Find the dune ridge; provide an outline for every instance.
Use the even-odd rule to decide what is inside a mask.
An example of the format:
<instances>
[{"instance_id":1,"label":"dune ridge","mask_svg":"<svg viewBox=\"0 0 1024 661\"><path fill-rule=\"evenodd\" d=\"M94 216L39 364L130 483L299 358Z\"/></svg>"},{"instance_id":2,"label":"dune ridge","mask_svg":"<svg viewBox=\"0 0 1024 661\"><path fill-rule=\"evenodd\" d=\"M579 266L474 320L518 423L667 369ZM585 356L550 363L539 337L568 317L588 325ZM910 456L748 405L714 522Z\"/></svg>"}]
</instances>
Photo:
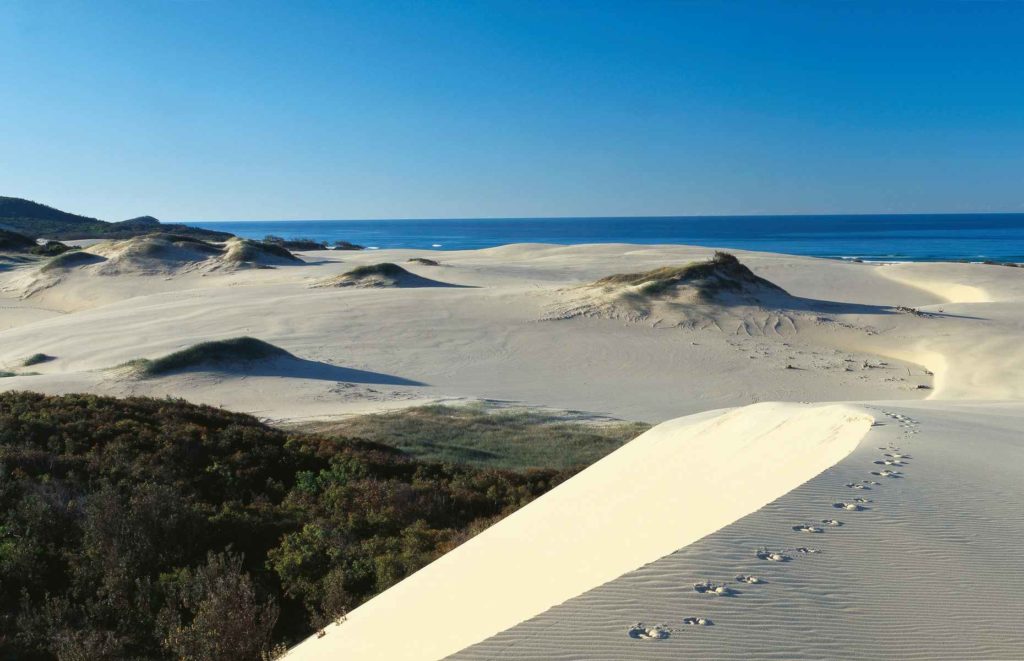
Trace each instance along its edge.
<instances>
[{"instance_id":1,"label":"dune ridge","mask_svg":"<svg viewBox=\"0 0 1024 661\"><path fill-rule=\"evenodd\" d=\"M329 635L294 648L288 659L311 659L340 654L367 659L438 659L534 616L582 592L680 548L757 509L822 471L853 450L871 425L872 417L859 409L838 405L820 407L774 403L695 415L661 424L354 611L340 626L329 626ZM403 636L389 635L395 621L402 622ZM729 470L704 470L704 466L729 466ZM706 498L712 489L719 497Z\"/></svg>"}]
</instances>

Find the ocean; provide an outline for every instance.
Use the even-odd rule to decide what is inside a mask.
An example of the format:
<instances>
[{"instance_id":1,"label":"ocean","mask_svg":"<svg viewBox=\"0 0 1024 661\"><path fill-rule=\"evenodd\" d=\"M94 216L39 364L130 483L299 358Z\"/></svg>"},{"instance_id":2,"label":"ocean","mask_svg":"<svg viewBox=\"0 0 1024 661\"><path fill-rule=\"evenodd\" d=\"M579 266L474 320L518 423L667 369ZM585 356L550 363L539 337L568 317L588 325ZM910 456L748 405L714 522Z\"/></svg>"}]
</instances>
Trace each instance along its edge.
<instances>
[{"instance_id":1,"label":"ocean","mask_svg":"<svg viewBox=\"0 0 1024 661\"><path fill-rule=\"evenodd\" d=\"M305 238L329 242L343 240L373 248L406 248L451 250L474 249L517 243L583 244L588 243L683 244L871 261L1024 261L1024 214L924 214L920 215L613 217L524 219L464 219L268 221L178 221L258 239L270 234L290 238Z\"/></svg>"}]
</instances>

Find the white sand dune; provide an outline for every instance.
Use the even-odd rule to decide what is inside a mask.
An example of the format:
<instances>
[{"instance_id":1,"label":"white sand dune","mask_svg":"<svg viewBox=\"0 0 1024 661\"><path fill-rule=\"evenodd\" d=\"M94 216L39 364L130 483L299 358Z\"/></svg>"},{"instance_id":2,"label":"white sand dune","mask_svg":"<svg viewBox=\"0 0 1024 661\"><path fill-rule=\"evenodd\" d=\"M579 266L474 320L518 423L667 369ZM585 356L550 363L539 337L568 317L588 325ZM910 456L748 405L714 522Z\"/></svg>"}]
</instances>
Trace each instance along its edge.
<instances>
[{"instance_id":1,"label":"white sand dune","mask_svg":"<svg viewBox=\"0 0 1024 661\"><path fill-rule=\"evenodd\" d=\"M850 453L872 424L870 416L843 406L812 407L795 404L762 404L728 412L706 413L663 423L354 611L340 627L330 627L328 636L297 648L288 658L303 659L345 657L403 660L441 658L544 611L584 591L693 542L779 497ZM394 622L401 622L402 636L393 636Z\"/></svg>"},{"instance_id":2,"label":"white sand dune","mask_svg":"<svg viewBox=\"0 0 1024 661\"><path fill-rule=\"evenodd\" d=\"M853 452L832 468L765 507L688 546L585 593L452 657L458 659L602 660L645 659L1016 659L1024 653L1024 629L1019 625L1024 581L1016 551L1024 546L1024 519L1013 496L1024 465L1019 406L980 404L938 406L930 403L871 406L879 422ZM636 622L667 626L670 636L661 640L637 640L627 635L628 628ZM897 452L912 457L899 468L902 478L885 478L874 474L886 468L873 463ZM737 593L722 598L693 591L693 582L727 583ZM789 562L760 561L753 551L762 545L786 552ZM861 511L843 511L832 504L867 499ZM682 624L694 615L712 620L713 626L695 627ZM793 525L812 523L825 532L809 534L792 530ZM736 581L739 575L755 575L763 581L754 585ZM905 416L913 422L902 423L883 412ZM797 552L800 547L820 551L811 555Z\"/></svg>"},{"instance_id":3,"label":"white sand dune","mask_svg":"<svg viewBox=\"0 0 1024 661\"><path fill-rule=\"evenodd\" d=\"M1024 540L1024 522L1012 496L1024 473L1020 429L1024 428L1024 269L974 264L869 265L746 252L736 253L755 274L783 288L788 295L714 304L677 297L636 314L554 315L586 282L706 259L712 250L676 246L514 246L463 252L305 253L301 268L187 271L164 277L127 272L105 277L82 267L44 289L24 289L25 266L0 273L0 369L18 372L24 358L39 351L57 357L29 374L0 379L0 389L180 396L284 421L328 417L448 398L490 398L664 423L351 613L346 621L292 649L289 659L434 659L451 654L475 659L782 658L1024 658L1019 619L1024 591L1013 561ZM107 368L132 359L163 355L194 343L244 335L258 337L298 356L286 369L196 371L153 379L129 379ZM418 277L442 280L457 287L311 288L362 265L400 262ZM693 592L694 581L730 582L734 596L716 597ZM786 563L758 560L753 550L762 546L791 557ZM912 454L906 466L875 465L887 454ZM435 257L445 269L407 263L411 257ZM629 636L629 627L641 623L658 637ZM764 584L737 585L739 574L763 576ZM869 475L887 469L905 473L896 479ZM689 617L710 619L710 626L684 624ZM713 323L674 323L699 318Z\"/></svg>"}]
</instances>

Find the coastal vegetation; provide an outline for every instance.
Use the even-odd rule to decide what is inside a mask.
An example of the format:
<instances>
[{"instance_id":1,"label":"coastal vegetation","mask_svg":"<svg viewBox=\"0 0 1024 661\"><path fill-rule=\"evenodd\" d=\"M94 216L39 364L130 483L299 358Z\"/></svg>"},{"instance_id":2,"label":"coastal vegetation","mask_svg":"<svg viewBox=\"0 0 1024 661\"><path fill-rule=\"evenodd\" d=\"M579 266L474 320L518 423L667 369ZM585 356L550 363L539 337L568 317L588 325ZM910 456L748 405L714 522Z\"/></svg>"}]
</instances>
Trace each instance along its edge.
<instances>
[{"instance_id":1,"label":"coastal vegetation","mask_svg":"<svg viewBox=\"0 0 1024 661\"><path fill-rule=\"evenodd\" d=\"M367 288L390 287L447 287L458 286L419 276L394 263L379 263L377 264L359 266L343 274L322 280L313 285L319 287L348 287Z\"/></svg>"},{"instance_id":2,"label":"coastal vegetation","mask_svg":"<svg viewBox=\"0 0 1024 661\"><path fill-rule=\"evenodd\" d=\"M149 215L118 222L109 222L98 219L65 212L40 203L20 198L0 196L0 229L6 229L23 234L33 239L45 237L53 239L126 238L160 232L218 241L223 241L233 237L230 233L220 232L178 224L165 224Z\"/></svg>"},{"instance_id":3,"label":"coastal vegetation","mask_svg":"<svg viewBox=\"0 0 1024 661\"><path fill-rule=\"evenodd\" d=\"M646 272L619 274L604 277L593 283L595 287L613 288L618 287L635 287L641 294L654 297L667 293L680 286L685 286L696 291L701 298L711 300L716 294L726 291L741 291L744 287L755 286L785 292L777 285L757 276L744 265L733 254L716 251L711 259L676 267L663 267Z\"/></svg>"},{"instance_id":4,"label":"coastal vegetation","mask_svg":"<svg viewBox=\"0 0 1024 661\"><path fill-rule=\"evenodd\" d=\"M533 409L494 407L484 403L468 405L430 405L383 413L351 417L337 422L311 423L301 428L323 435L361 438L392 446L418 459L515 470L534 468L570 469L591 464L647 430L650 426L645 423L578 417L562 412L551 412Z\"/></svg>"},{"instance_id":5,"label":"coastal vegetation","mask_svg":"<svg viewBox=\"0 0 1024 661\"><path fill-rule=\"evenodd\" d=\"M390 446L354 438L281 431L243 414L171 400L9 392L0 394L0 659L259 659L277 645L295 643L569 477L571 470L510 471L422 461Z\"/></svg>"},{"instance_id":6,"label":"coastal vegetation","mask_svg":"<svg viewBox=\"0 0 1024 661\"><path fill-rule=\"evenodd\" d=\"M107 261L104 257L95 254L82 251L72 251L63 253L52 258L41 267L40 271L45 272L75 268Z\"/></svg>"},{"instance_id":7,"label":"coastal vegetation","mask_svg":"<svg viewBox=\"0 0 1024 661\"><path fill-rule=\"evenodd\" d=\"M281 357L293 357L290 353L276 346L255 338L244 336L233 338L199 343L156 359L137 359L126 363L141 377L154 377L190 368L215 365L221 365Z\"/></svg>"},{"instance_id":8,"label":"coastal vegetation","mask_svg":"<svg viewBox=\"0 0 1024 661\"><path fill-rule=\"evenodd\" d=\"M43 353L35 353L24 360L22 364L25 367L33 366L39 364L52 361L56 358Z\"/></svg>"},{"instance_id":9,"label":"coastal vegetation","mask_svg":"<svg viewBox=\"0 0 1024 661\"><path fill-rule=\"evenodd\" d=\"M365 247L345 241L339 240L330 245L327 241L318 241L306 238L301 238L287 239L274 235L267 235L263 240L264 243L274 244L290 250L325 250L329 249L340 250L361 250Z\"/></svg>"}]
</instances>

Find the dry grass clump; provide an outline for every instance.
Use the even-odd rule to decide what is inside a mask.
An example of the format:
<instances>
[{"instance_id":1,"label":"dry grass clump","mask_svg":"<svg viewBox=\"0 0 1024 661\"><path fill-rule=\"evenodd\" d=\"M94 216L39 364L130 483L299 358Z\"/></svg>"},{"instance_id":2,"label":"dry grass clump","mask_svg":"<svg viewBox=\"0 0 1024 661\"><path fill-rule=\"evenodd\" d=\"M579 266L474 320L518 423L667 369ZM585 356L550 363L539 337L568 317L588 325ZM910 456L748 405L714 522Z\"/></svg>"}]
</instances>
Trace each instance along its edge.
<instances>
[{"instance_id":1,"label":"dry grass clump","mask_svg":"<svg viewBox=\"0 0 1024 661\"><path fill-rule=\"evenodd\" d=\"M426 258L420 257L412 258L406 261L410 263L414 263L422 265L431 266L438 266L441 264L434 260Z\"/></svg>"}]
</instances>

